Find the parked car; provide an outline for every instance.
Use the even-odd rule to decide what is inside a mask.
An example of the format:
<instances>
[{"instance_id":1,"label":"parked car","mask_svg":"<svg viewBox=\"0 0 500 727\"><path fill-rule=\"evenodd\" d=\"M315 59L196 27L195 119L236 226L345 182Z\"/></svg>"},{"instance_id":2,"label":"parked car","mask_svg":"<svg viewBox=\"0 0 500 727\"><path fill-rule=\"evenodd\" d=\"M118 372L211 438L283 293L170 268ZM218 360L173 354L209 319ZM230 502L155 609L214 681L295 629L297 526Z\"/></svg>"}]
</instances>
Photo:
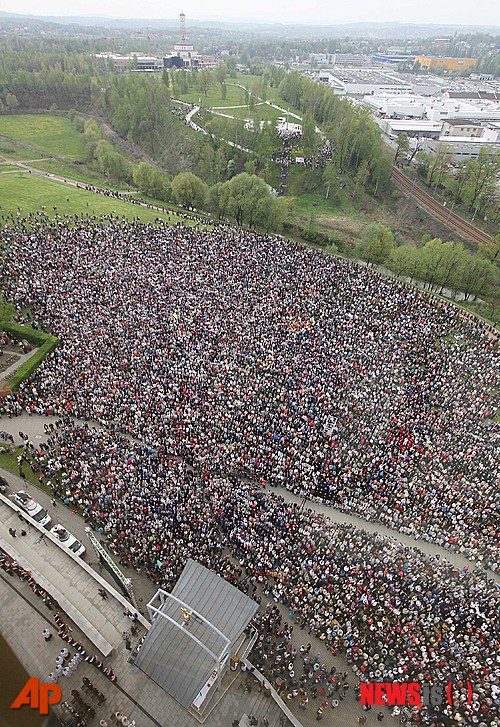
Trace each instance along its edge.
<instances>
[{"instance_id":1,"label":"parked car","mask_svg":"<svg viewBox=\"0 0 500 727\"><path fill-rule=\"evenodd\" d=\"M50 531L58 540L65 547L76 555L82 557L86 551L85 546L78 541L69 531L60 524L57 524L52 527Z\"/></svg>"},{"instance_id":2,"label":"parked car","mask_svg":"<svg viewBox=\"0 0 500 727\"><path fill-rule=\"evenodd\" d=\"M11 496L11 499L32 519L36 522L45 527L49 527L51 521L51 517L43 507L29 496L26 492L21 490Z\"/></svg>"}]
</instances>

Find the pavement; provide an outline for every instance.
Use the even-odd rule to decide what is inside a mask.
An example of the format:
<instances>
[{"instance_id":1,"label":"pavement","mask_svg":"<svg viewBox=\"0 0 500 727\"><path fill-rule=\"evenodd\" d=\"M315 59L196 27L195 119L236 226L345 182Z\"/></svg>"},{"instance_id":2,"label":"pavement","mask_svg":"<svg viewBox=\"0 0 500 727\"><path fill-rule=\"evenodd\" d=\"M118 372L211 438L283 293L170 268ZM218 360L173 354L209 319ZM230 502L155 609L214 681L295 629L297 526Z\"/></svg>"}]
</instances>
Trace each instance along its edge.
<instances>
[{"instance_id":1,"label":"pavement","mask_svg":"<svg viewBox=\"0 0 500 727\"><path fill-rule=\"evenodd\" d=\"M24 362L28 360L33 356L37 349L35 348L29 352L25 354L19 353L12 354L16 356L16 361L0 373L0 389L4 388L4 387L9 385L8 379Z\"/></svg>"}]
</instances>

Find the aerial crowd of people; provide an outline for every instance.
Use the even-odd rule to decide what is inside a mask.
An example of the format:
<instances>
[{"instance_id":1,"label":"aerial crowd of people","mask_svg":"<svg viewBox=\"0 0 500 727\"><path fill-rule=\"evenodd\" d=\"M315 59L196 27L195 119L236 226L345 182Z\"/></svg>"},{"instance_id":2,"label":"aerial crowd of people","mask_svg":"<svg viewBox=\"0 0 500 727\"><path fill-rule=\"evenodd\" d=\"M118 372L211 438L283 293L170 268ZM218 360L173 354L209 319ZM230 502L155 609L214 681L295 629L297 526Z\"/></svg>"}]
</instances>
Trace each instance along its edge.
<instances>
[{"instance_id":1,"label":"aerial crowd of people","mask_svg":"<svg viewBox=\"0 0 500 727\"><path fill-rule=\"evenodd\" d=\"M334 524L281 496L282 489L457 551L495 571L499 566L497 425L498 347L479 322L462 319L453 307L430 300L424 293L350 262L330 258L281 239L223 226L207 230L114 220L51 224L44 220L6 225L0 282L19 317L57 334L61 343L17 393L1 402L1 412L12 417L23 412L59 415L60 423L48 426L48 445L33 448L28 457L57 497L81 509L87 520L105 535L110 549L133 567L146 570L157 584L172 587L189 556L194 557L246 591L257 581L335 654L344 655L360 680L456 682L457 702L417 714L423 724L494 726L500 714L499 591L482 567L458 570L389 538L344 524ZM292 692L304 688L299 676L277 667L274 653L271 673ZM469 680L475 685L470 705L460 687Z\"/></svg>"}]
</instances>

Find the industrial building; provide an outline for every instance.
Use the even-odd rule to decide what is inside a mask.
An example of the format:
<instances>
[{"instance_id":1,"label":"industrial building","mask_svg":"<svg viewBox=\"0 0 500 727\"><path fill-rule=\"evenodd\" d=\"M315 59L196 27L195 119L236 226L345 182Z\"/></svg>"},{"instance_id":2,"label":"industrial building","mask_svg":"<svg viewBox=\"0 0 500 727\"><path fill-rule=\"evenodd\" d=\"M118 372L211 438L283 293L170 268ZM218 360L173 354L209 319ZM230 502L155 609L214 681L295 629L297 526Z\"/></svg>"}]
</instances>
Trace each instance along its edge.
<instances>
[{"instance_id":1,"label":"industrial building","mask_svg":"<svg viewBox=\"0 0 500 727\"><path fill-rule=\"evenodd\" d=\"M347 95L360 95L364 96L377 95L384 93L395 95L407 93L419 94L427 96L440 95L442 91L442 84L432 77L401 73L391 69L369 68L330 69L322 68L315 76L316 80L330 87L336 94Z\"/></svg>"},{"instance_id":2,"label":"industrial building","mask_svg":"<svg viewBox=\"0 0 500 727\"><path fill-rule=\"evenodd\" d=\"M481 148L485 148L491 156L500 152L500 141L493 142L483 138L467 138L446 138L432 139L424 138L421 143L422 149L428 153L435 153L440 143L444 141L452 148L454 153L453 160L458 162L477 157Z\"/></svg>"},{"instance_id":3,"label":"industrial building","mask_svg":"<svg viewBox=\"0 0 500 727\"><path fill-rule=\"evenodd\" d=\"M334 67L341 66L355 66L357 67L369 65L370 61L370 57L366 55L357 53L312 53L310 56L310 62L304 61L302 65L309 65L313 63L317 66L330 66Z\"/></svg>"},{"instance_id":4,"label":"industrial building","mask_svg":"<svg viewBox=\"0 0 500 727\"><path fill-rule=\"evenodd\" d=\"M412 94L404 94L397 96L385 93L371 97L366 97L363 102L379 117L384 117L404 119L409 117L414 118L441 121L449 119L464 119L478 121L500 122L500 103L496 101L465 99L450 99L445 96L430 98Z\"/></svg>"},{"instance_id":5,"label":"industrial building","mask_svg":"<svg viewBox=\"0 0 500 727\"><path fill-rule=\"evenodd\" d=\"M410 137L422 137L438 139L441 135L443 127L443 122L439 121L432 121L425 119L375 119L383 132L393 139L397 137L400 133L405 133Z\"/></svg>"},{"instance_id":6,"label":"industrial building","mask_svg":"<svg viewBox=\"0 0 500 727\"><path fill-rule=\"evenodd\" d=\"M163 68L163 62L161 58L143 55L139 52L134 52L124 55L109 53L104 53L96 54L95 58L102 60L105 63L112 63L114 71L118 73L133 71L161 71Z\"/></svg>"},{"instance_id":7,"label":"industrial building","mask_svg":"<svg viewBox=\"0 0 500 727\"><path fill-rule=\"evenodd\" d=\"M385 71L369 69L351 69L347 70L335 68L331 70L322 69L318 75L318 80L327 85L338 95L373 95L385 92L396 94L412 91L412 84L397 74L390 71Z\"/></svg>"},{"instance_id":8,"label":"industrial building","mask_svg":"<svg viewBox=\"0 0 500 727\"><path fill-rule=\"evenodd\" d=\"M397 53L393 54L387 53L377 53L372 56L372 60L375 62L384 63L396 64L401 63L406 63L410 61L413 57L409 55Z\"/></svg>"},{"instance_id":9,"label":"industrial building","mask_svg":"<svg viewBox=\"0 0 500 727\"><path fill-rule=\"evenodd\" d=\"M473 58L465 58L422 56L419 55L414 57L414 61L419 63L422 70L436 71L461 72L468 69L473 69L477 63L477 59Z\"/></svg>"}]
</instances>

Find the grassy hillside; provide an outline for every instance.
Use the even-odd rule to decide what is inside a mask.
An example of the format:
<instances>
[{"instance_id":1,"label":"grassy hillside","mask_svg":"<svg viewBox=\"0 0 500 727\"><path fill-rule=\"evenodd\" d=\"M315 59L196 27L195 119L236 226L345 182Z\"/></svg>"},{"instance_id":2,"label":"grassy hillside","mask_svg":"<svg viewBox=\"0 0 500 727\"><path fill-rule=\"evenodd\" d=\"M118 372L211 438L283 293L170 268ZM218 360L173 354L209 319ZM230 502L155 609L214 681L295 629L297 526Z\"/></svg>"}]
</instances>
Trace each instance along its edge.
<instances>
[{"instance_id":1,"label":"grassy hillside","mask_svg":"<svg viewBox=\"0 0 500 727\"><path fill-rule=\"evenodd\" d=\"M158 211L90 192L33 174L13 173L0 175L0 214L15 212L20 208L22 216L26 216L31 212L35 212L45 207L44 211L48 216L71 214L106 214L125 215L129 220L138 217L145 221L152 221L156 218L169 219L174 223L180 219L174 215L163 214Z\"/></svg>"},{"instance_id":2,"label":"grassy hillside","mask_svg":"<svg viewBox=\"0 0 500 727\"><path fill-rule=\"evenodd\" d=\"M53 155L78 158L84 154L83 136L74 127L69 119L60 116L20 114L11 116L5 115L0 116L0 135L28 145L30 149L38 151L44 156Z\"/></svg>"}]
</instances>

